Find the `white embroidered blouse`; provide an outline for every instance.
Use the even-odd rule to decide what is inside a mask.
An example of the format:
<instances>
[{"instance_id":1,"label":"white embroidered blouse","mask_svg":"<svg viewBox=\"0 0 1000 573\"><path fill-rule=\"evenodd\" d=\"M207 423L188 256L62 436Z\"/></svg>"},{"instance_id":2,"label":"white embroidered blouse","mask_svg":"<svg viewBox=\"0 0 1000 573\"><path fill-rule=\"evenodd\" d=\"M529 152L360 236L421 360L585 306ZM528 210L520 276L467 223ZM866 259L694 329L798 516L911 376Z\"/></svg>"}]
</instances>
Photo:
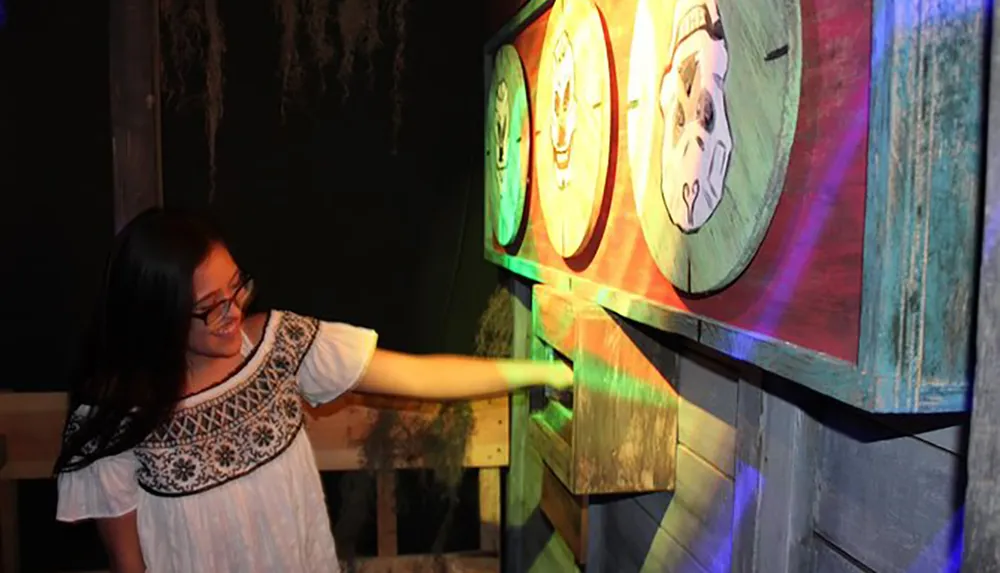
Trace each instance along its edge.
<instances>
[{"instance_id":1,"label":"white embroidered blouse","mask_svg":"<svg viewBox=\"0 0 1000 573\"><path fill-rule=\"evenodd\" d=\"M132 450L100 460L80 470L59 475L57 520L68 521L120 516L136 509L142 551L149 573L212 572L216 573L337 572L339 567L320 479L303 421L302 398L314 405L330 401L355 387L374 353L378 336L374 331L340 323L323 322L286 312L271 312L260 343L253 349L244 344L245 363L225 382L182 400L169 421ZM85 405L74 413L74 420L87 416Z\"/></svg>"}]
</instances>

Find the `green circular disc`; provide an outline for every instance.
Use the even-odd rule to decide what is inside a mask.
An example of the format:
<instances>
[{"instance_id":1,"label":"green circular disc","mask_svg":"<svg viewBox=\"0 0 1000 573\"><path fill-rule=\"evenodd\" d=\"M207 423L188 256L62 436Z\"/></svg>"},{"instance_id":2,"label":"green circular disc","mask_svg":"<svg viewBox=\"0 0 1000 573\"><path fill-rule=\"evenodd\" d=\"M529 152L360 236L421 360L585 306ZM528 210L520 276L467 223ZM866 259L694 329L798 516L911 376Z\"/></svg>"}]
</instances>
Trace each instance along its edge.
<instances>
[{"instance_id":1,"label":"green circular disc","mask_svg":"<svg viewBox=\"0 0 1000 573\"><path fill-rule=\"evenodd\" d=\"M486 165L485 172L488 209L497 241L503 246L508 246L513 242L520 229L524 212L530 154L530 121L525 76L521 60L514 46L508 44L501 47L495 56L492 80L488 97L485 132L485 145Z\"/></svg>"},{"instance_id":2,"label":"green circular disc","mask_svg":"<svg viewBox=\"0 0 1000 573\"><path fill-rule=\"evenodd\" d=\"M645 240L661 273L679 290L694 294L718 291L733 282L751 261L766 232L783 188L798 112L801 69L801 16L798 2L763 0L749 3L738 0L679 0L675 2L639 0L634 23L627 98L628 155L634 198Z\"/></svg>"}]
</instances>

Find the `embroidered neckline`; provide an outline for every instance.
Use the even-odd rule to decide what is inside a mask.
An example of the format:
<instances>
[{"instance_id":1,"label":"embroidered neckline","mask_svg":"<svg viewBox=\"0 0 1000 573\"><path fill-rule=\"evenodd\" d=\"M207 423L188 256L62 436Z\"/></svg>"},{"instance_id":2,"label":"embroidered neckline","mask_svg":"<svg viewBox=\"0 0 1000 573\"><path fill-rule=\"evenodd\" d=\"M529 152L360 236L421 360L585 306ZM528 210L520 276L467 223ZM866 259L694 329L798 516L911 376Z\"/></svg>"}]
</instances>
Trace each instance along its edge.
<instances>
[{"instance_id":1,"label":"embroidered neckline","mask_svg":"<svg viewBox=\"0 0 1000 573\"><path fill-rule=\"evenodd\" d=\"M152 495L171 497L190 495L206 491L248 474L275 459L290 446L302 430L304 419L296 376L299 366L312 346L319 329L319 320L282 312L277 318L270 345L253 374L217 396L191 406L177 409L167 422L145 439L134 451L139 465L136 474L139 485Z\"/></svg>"}]
</instances>

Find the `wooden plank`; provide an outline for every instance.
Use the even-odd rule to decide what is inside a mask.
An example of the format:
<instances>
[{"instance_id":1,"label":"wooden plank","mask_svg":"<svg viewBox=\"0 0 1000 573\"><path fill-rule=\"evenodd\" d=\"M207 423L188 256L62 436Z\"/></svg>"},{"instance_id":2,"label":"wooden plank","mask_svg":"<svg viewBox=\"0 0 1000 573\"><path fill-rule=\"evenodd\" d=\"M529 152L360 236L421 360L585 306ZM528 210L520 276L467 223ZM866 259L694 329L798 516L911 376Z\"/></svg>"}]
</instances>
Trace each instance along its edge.
<instances>
[{"instance_id":1,"label":"wooden plank","mask_svg":"<svg viewBox=\"0 0 1000 573\"><path fill-rule=\"evenodd\" d=\"M930 0L918 3L901 0L874 0L868 186L865 209L864 268L859 365L874 377L876 406L882 411L921 411L928 407L947 412L966 409L972 338L980 197L984 103L988 0Z\"/></svg>"},{"instance_id":2,"label":"wooden plank","mask_svg":"<svg viewBox=\"0 0 1000 573\"><path fill-rule=\"evenodd\" d=\"M819 424L807 412L817 397L799 386L766 374L763 380L765 392L763 399L763 433L761 447L759 504L755 516L757 535L755 551L755 571L759 573L797 573L810 570L810 547L813 537L813 509L816 492L815 473L819 447Z\"/></svg>"},{"instance_id":3,"label":"wooden plank","mask_svg":"<svg viewBox=\"0 0 1000 573\"><path fill-rule=\"evenodd\" d=\"M529 407L527 390L512 394L510 413L510 465L507 482L507 496L505 510L506 521L504 555L508 570L514 572L526 571L528 567L527 526L535 506L527 494L527 461L529 425ZM508 282L512 294L513 316L513 335L512 350L513 358L530 359L533 336L531 305L532 296L531 285L512 275Z\"/></svg>"},{"instance_id":4,"label":"wooden plank","mask_svg":"<svg viewBox=\"0 0 1000 573\"><path fill-rule=\"evenodd\" d=\"M997 247L1000 230L1000 36L1000 11L993 9L993 49L990 62L989 111L987 126L987 151L984 214L985 228L982 241L977 318L976 365L968 448L968 485L965 495L964 551L962 565L964 571L1000 571L1000 498L997 494L1000 489L1000 377L996 376L1000 369L1000 251Z\"/></svg>"},{"instance_id":5,"label":"wooden plank","mask_svg":"<svg viewBox=\"0 0 1000 573\"><path fill-rule=\"evenodd\" d=\"M632 498L626 498L601 505L601 552L609 555L615 567L608 567L607 571L627 571L689 573L703 573L707 571L683 545L667 530L661 527L656 515L651 515ZM642 497L661 496L660 493Z\"/></svg>"},{"instance_id":6,"label":"wooden plank","mask_svg":"<svg viewBox=\"0 0 1000 573\"><path fill-rule=\"evenodd\" d=\"M19 557L20 550L18 504L18 485L16 481L0 479L0 573L16 573L21 571Z\"/></svg>"},{"instance_id":7,"label":"wooden plank","mask_svg":"<svg viewBox=\"0 0 1000 573\"><path fill-rule=\"evenodd\" d=\"M398 552L397 529L396 473L392 470L382 470L376 474L376 517L377 539L377 556L382 557L396 556Z\"/></svg>"},{"instance_id":8,"label":"wooden plank","mask_svg":"<svg viewBox=\"0 0 1000 573\"><path fill-rule=\"evenodd\" d=\"M960 534L965 460L910 436L886 436L883 427L857 413L839 407L826 412L820 437L815 530L866 566L881 573L907 573L911 571L941 571L953 566Z\"/></svg>"},{"instance_id":9,"label":"wooden plank","mask_svg":"<svg viewBox=\"0 0 1000 573\"><path fill-rule=\"evenodd\" d=\"M114 183L114 209L116 230L120 229L135 216L146 209L163 203L160 176L159 138L158 29L158 4L152 0L123 0L110 3L109 35L111 115Z\"/></svg>"},{"instance_id":10,"label":"wooden plank","mask_svg":"<svg viewBox=\"0 0 1000 573\"><path fill-rule=\"evenodd\" d=\"M541 420L536 414L528 419L528 442L542 458L546 464L557 476L562 482L568 484L572 483L571 456L571 445L552 429L550 425Z\"/></svg>"},{"instance_id":11,"label":"wooden plank","mask_svg":"<svg viewBox=\"0 0 1000 573\"><path fill-rule=\"evenodd\" d=\"M811 569L816 573L870 573L870 571L859 567L844 554L830 546L828 542L821 537L816 537L814 543L816 559L814 569Z\"/></svg>"},{"instance_id":12,"label":"wooden plank","mask_svg":"<svg viewBox=\"0 0 1000 573\"><path fill-rule=\"evenodd\" d=\"M556 532L571 550L577 563L582 564L586 563L588 551L588 509L586 496L575 496L567 490L564 484L549 468L545 468L542 478L542 486L540 508L549 520Z\"/></svg>"},{"instance_id":13,"label":"wooden plank","mask_svg":"<svg viewBox=\"0 0 1000 573\"><path fill-rule=\"evenodd\" d=\"M728 555L730 563L720 562L720 570L728 570L734 573L757 573L757 549L756 542L761 528L772 527L774 525L758 521L759 511L764 480L759 470L763 460L764 420L764 394L761 386L762 378L761 372L754 369L738 381L738 411L736 424L738 436L735 449L736 467L734 478L734 499L731 517L732 547L721 549L723 555Z\"/></svg>"},{"instance_id":14,"label":"wooden plank","mask_svg":"<svg viewBox=\"0 0 1000 573\"><path fill-rule=\"evenodd\" d=\"M425 571L441 571L451 573L498 573L500 569L500 561L495 555L471 554L444 554L439 556L429 555L411 555L384 557L358 558L350 570L347 563L342 563L341 568L345 571L351 570L357 573L421 573Z\"/></svg>"},{"instance_id":15,"label":"wooden plank","mask_svg":"<svg viewBox=\"0 0 1000 573\"><path fill-rule=\"evenodd\" d=\"M677 458L677 485L675 493L663 515L661 527L703 566L707 571L723 571L721 560L727 559L731 554L733 539L732 519L734 504L734 482L684 446L679 446ZM645 497L639 501L643 505L651 498Z\"/></svg>"},{"instance_id":16,"label":"wooden plank","mask_svg":"<svg viewBox=\"0 0 1000 573\"><path fill-rule=\"evenodd\" d=\"M480 549L484 551L499 554L501 547L501 474L499 468L485 468L478 471L479 498L480 544Z\"/></svg>"},{"instance_id":17,"label":"wooden plank","mask_svg":"<svg viewBox=\"0 0 1000 573\"><path fill-rule=\"evenodd\" d=\"M534 290L534 329L539 338L571 360L574 374L571 437L565 445L555 435L558 430L537 422L537 414L532 416L532 436L537 437L538 451L575 495L669 490L674 486L675 455L677 439L677 393L672 385L677 377L677 356L654 339L651 332L609 313L601 307L545 285L535 285ZM566 445L569 451L568 476L563 468ZM543 358L549 351L536 346L537 358Z\"/></svg>"},{"instance_id":18,"label":"wooden plank","mask_svg":"<svg viewBox=\"0 0 1000 573\"><path fill-rule=\"evenodd\" d=\"M307 429L315 452L318 467L324 471L342 471L362 469L362 446L380 410L391 409L398 411L401 423L405 425L424 425L435 416L439 406L431 402L408 401L356 394L350 394L320 408L309 410ZM50 477L60 447L62 430L65 419L67 399L65 393L10 393L0 396L0 433L8 436L8 463L0 473L0 479L30 479ZM467 467L505 467L509 459L507 397L472 402L475 429L470 439L465 461ZM396 460L395 469L422 467L423 461L417 460Z\"/></svg>"},{"instance_id":19,"label":"wooden plank","mask_svg":"<svg viewBox=\"0 0 1000 573\"><path fill-rule=\"evenodd\" d=\"M695 453L709 462L723 473L731 478L735 477L735 455L737 435L736 424L737 420L738 374L702 356L689 353L680 357L677 377L680 396L678 419L679 442Z\"/></svg>"}]
</instances>

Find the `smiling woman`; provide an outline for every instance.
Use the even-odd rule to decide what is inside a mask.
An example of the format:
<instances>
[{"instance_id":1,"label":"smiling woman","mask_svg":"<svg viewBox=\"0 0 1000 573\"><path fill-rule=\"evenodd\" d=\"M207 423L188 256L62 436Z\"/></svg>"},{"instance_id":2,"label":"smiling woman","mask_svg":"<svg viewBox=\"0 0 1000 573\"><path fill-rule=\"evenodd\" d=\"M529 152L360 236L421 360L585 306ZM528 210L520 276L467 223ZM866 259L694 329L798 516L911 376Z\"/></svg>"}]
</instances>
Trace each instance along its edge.
<instances>
[{"instance_id":1,"label":"smiling woman","mask_svg":"<svg viewBox=\"0 0 1000 573\"><path fill-rule=\"evenodd\" d=\"M64 447L57 462L59 500L56 518L66 522L95 519L116 571L330 571L338 561L312 447L305 432L302 399L314 405L329 402L350 390L431 399L461 399L502 393L538 384L566 387L572 374L558 365L454 356L417 356L378 350L376 331L343 323L326 322L284 311L249 316L243 315L253 291L252 281L239 270L217 232L195 217L156 209L139 216L122 231L110 259L87 363L70 392L71 414L66 425Z\"/></svg>"}]
</instances>

